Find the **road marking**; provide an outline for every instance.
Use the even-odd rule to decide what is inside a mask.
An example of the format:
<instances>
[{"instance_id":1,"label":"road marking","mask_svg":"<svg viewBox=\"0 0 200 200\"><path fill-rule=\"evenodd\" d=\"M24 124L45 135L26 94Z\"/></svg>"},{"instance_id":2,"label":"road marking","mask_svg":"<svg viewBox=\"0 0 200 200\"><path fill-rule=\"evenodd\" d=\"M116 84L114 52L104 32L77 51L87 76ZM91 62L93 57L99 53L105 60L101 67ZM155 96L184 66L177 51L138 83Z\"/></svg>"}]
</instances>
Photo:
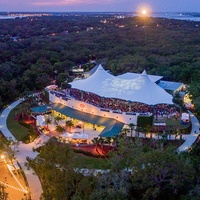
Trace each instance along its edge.
<instances>
[{"instance_id":1,"label":"road marking","mask_svg":"<svg viewBox=\"0 0 200 200\"><path fill-rule=\"evenodd\" d=\"M10 172L15 179L18 184L21 188L20 190L21 190L26 193L28 193L28 191L24 189L24 188L18 180L12 171L11 166L10 165L6 163L7 166Z\"/></svg>"},{"instance_id":2,"label":"road marking","mask_svg":"<svg viewBox=\"0 0 200 200\"><path fill-rule=\"evenodd\" d=\"M24 193L24 192L27 193L28 193L28 191L23 189L17 188L8 184L1 181L0 182L1 184L14 189L20 191Z\"/></svg>"}]
</instances>

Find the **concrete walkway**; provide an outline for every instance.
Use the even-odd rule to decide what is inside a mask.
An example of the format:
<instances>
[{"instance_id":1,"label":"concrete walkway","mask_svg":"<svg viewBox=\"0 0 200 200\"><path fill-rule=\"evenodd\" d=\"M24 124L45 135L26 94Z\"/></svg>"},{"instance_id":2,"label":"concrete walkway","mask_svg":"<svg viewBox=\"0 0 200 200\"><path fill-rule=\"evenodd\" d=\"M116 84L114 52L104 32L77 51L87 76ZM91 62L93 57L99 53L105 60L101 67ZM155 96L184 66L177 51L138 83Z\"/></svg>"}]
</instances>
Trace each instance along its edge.
<instances>
[{"instance_id":1,"label":"concrete walkway","mask_svg":"<svg viewBox=\"0 0 200 200\"><path fill-rule=\"evenodd\" d=\"M190 134L184 134L183 137L185 141L178 149L178 152L182 152L190 150L189 149L193 144L197 138L199 134L200 126L199 120L197 118L192 112L188 111L192 125L192 129Z\"/></svg>"},{"instance_id":2,"label":"concrete walkway","mask_svg":"<svg viewBox=\"0 0 200 200\"><path fill-rule=\"evenodd\" d=\"M11 110L15 107L22 102L21 98L20 100L18 100L13 103L4 109L2 113L1 112L0 121L0 129L4 135L6 137L13 140L13 141L17 141L16 139L8 129L7 127L6 120L7 122L7 118Z\"/></svg>"},{"instance_id":3,"label":"concrete walkway","mask_svg":"<svg viewBox=\"0 0 200 200\"><path fill-rule=\"evenodd\" d=\"M42 143L48 140L49 138L45 136L42 136L35 141L37 141L38 139L38 143L34 142L27 144L20 143L17 148L17 151L15 155L17 160L20 164L25 174L30 188L30 192L31 198L33 200L39 200L42 193L42 187L40 181L38 177L32 169L27 170L27 168L25 165L25 163L27 163L26 157L28 156L31 158L35 158L37 155L37 153L32 151L33 147L36 147L42 145ZM4 135L6 137L13 140L13 141L17 141L16 139L8 129L7 126L6 121L9 114L12 109L22 102L22 100L19 100L9 105L6 109L5 108L1 114L0 119L0 129L1 131ZM39 142L40 140L40 144Z\"/></svg>"},{"instance_id":4,"label":"concrete walkway","mask_svg":"<svg viewBox=\"0 0 200 200\"><path fill-rule=\"evenodd\" d=\"M189 149L193 144L196 140L198 136L200 133L200 124L197 118L192 112L188 111L192 125L192 129L190 134L182 134L182 139L186 141L177 149L178 152L182 152L190 150ZM149 135L151 134L146 134L146 137L145 134L140 132L139 135L140 138L149 138L151 137L155 139L158 139L159 136L160 140L162 137L155 134ZM168 136L168 140L177 140L181 137L179 135L176 139L175 133L174 135ZM133 131L133 137L136 137L137 134L136 131ZM130 133L126 135L130 136Z\"/></svg>"}]
</instances>

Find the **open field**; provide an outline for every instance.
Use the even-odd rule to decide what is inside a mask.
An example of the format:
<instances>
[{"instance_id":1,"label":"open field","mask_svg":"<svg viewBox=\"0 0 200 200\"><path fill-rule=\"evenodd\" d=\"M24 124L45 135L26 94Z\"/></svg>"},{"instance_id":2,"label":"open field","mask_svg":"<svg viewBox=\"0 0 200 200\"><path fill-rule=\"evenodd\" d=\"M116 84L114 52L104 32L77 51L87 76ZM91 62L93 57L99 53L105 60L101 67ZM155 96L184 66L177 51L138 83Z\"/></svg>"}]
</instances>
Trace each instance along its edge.
<instances>
[{"instance_id":1,"label":"open field","mask_svg":"<svg viewBox=\"0 0 200 200\"><path fill-rule=\"evenodd\" d=\"M29 130L25 127L19 124L17 118L16 120L15 114L22 106L23 105L19 105L11 111L7 119L7 124L8 128L18 141L20 141L27 135L28 131Z\"/></svg>"}]
</instances>

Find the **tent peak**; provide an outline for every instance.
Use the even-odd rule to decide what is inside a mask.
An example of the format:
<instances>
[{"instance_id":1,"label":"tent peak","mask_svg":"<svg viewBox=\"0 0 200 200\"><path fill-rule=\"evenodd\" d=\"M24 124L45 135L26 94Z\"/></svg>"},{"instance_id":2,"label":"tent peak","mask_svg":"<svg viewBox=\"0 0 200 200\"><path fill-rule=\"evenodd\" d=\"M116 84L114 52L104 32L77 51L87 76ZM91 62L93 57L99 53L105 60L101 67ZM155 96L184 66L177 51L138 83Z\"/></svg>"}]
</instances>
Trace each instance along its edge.
<instances>
[{"instance_id":1,"label":"tent peak","mask_svg":"<svg viewBox=\"0 0 200 200\"><path fill-rule=\"evenodd\" d=\"M141 75L147 76L146 70L144 70Z\"/></svg>"},{"instance_id":2,"label":"tent peak","mask_svg":"<svg viewBox=\"0 0 200 200\"><path fill-rule=\"evenodd\" d=\"M100 64L99 65L97 69L98 70L104 70L103 66Z\"/></svg>"}]
</instances>

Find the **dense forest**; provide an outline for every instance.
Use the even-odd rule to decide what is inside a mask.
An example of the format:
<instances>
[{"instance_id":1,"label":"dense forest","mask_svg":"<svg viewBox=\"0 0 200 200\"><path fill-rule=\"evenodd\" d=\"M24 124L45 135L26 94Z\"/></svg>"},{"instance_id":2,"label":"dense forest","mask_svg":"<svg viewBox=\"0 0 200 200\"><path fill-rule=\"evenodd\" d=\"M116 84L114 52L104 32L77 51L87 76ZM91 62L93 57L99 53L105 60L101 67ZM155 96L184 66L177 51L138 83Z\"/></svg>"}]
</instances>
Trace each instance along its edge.
<instances>
[{"instance_id":1,"label":"dense forest","mask_svg":"<svg viewBox=\"0 0 200 200\"><path fill-rule=\"evenodd\" d=\"M81 171L82 167L77 168L78 162L84 159L84 155L75 154L67 144L58 143L55 138L51 138L45 145L39 149L39 155L33 160L29 160L30 167L33 167L40 179L43 189L42 199L48 200L53 199L94 200L98 199L107 200L198 200L200 197L200 175L199 171L200 161L199 157L200 149L199 142L192 151L185 153L178 154L175 148L170 146L163 148L161 140L157 145L157 149L153 149L138 140L133 141L127 138L117 138L117 151L114 151L109 154L109 159L105 159L101 162L109 162L109 170L103 170L93 174L94 169L90 167L86 168L88 172L84 175Z\"/></svg>"},{"instance_id":2,"label":"dense forest","mask_svg":"<svg viewBox=\"0 0 200 200\"><path fill-rule=\"evenodd\" d=\"M26 94L31 91L40 90L54 80L59 84L69 78L70 69L74 66L83 65L86 69L90 69L92 65L84 65L94 59L103 62L105 68L110 70L114 74L120 74L128 71L133 72L142 72L145 68L149 74L163 75L165 80L180 81L191 85L191 92L193 99L197 106L200 98L199 81L200 67L200 23L196 22L157 18L147 18L126 16L121 18L115 14L70 14L72 15L33 17L29 17L0 20L0 104L1 108L18 97Z\"/></svg>"}]
</instances>

